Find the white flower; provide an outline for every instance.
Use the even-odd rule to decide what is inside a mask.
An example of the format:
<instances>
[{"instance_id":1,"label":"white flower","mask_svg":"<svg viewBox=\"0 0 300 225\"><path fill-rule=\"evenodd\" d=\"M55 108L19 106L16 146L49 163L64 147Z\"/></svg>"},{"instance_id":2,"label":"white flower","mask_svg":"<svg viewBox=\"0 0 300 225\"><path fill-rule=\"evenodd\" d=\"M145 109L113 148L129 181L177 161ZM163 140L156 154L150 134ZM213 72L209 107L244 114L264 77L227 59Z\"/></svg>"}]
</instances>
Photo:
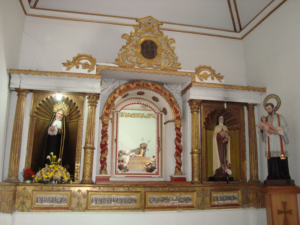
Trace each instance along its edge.
<instances>
[{"instance_id":1,"label":"white flower","mask_svg":"<svg viewBox=\"0 0 300 225\"><path fill-rule=\"evenodd\" d=\"M233 172L229 169L226 169L225 172L229 175L233 174L231 173Z\"/></svg>"},{"instance_id":2,"label":"white flower","mask_svg":"<svg viewBox=\"0 0 300 225\"><path fill-rule=\"evenodd\" d=\"M57 162L60 162L61 161L60 157Z\"/></svg>"},{"instance_id":3,"label":"white flower","mask_svg":"<svg viewBox=\"0 0 300 225\"><path fill-rule=\"evenodd\" d=\"M50 159L50 156L48 154L47 159Z\"/></svg>"},{"instance_id":4,"label":"white flower","mask_svg":"<svg viewBox=\"0 0 300 225\"><path fill-rule=\"evenodd\" d=\"M50 155L53 155L53 152L51 152Z\"/></svg>"}]
</instances>

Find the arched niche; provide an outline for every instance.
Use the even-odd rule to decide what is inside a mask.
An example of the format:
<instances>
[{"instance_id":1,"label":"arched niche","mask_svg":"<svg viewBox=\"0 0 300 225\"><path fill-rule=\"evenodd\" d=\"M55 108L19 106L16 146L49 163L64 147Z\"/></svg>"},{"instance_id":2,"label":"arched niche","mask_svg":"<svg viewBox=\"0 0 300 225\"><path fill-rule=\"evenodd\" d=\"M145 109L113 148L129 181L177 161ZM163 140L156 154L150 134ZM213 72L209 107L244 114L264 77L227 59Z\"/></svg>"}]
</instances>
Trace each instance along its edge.
<instances>
[{"instance_id":1,"label":"arched niche","mask_svg":"<svg viewBox=\"0 0 300 225\"><path fill-rule=\"evenodd\" d=\"M126 104L125 101L132 100L133 102L142 98L146 100L152 104L157 106L161 110L160 114L164 118L163 121L171 121L175 125L172 129L173 132L168 132L173 134L172 140L171 142L170 138L168 143L172 142L174 146L174 150L172 153L172 149L168 149L173 157L175 169L174 175L182 175L181 168L182 164L181 157L182 150L181 139L181 114L179 106L176 100L172 94L166 89L160 85L152 82L146 81L131 81L120 86L114 90L108 98L104 106L101 119L102 120L101 141L100 146L101 150L100 165L101 163L100 174L108 174L107 167L107 159L108 153L112 151L112 149L108 149L109 134L108 133L108 127L112 125L110 121L113 115L113 111L118 107L120 103ZM110 138L114 139L114 136Z\"/></svg>"},{"instance_id":2,"label":"arched niche","mask_svg":"<svg viewBox=\"0 0 300 225\"><path fill-rule=\"evenodd\" d=\"M111 156L111 173L112 177L120 178L131 177L137 177L141 176L149 178L161 178L163 170L162 169L163 144L162 140L163 136L162 132L163 118L163 113L159 106L147 98L139 97L131 98L133 97L123 100L115 106L112 115L113 133L112 131L113 140ZM141 149L141 145L146 148Z\"/></svg>"},{"instance_id":3,"label":"arched niche","mask_svg":"<svg viewBox=\"0 0 300 225\"><path fill-rule=\"evenodd\" d=\"M54 113L53 109L56 104L60 102L65 104L69 108L69 112L66 118L66 128L63 158L62 159L62 165L68 166L68 170L73 178L74 182L79 182L79 175L81 156L82 137L83 125L83 115L85 96L84 94L75 94L61 93L61 99L57 101L56 93L38 91L33 93L33 99L30 117L30 121L27 146L27 150L25 167L30 168L35 172L42 168L40 162L44 162L42 158L46 157L44 152L46 147L47 137L47 128L51 118L52 118Z\"/></svg>"},{"instance_id":4,"label":"arched niche","mask_svg":"<svg viewBox=\"0 0 300 225\"><path fill-rule=\"evenodd\" d=\"M201 126L202 160L202 174L203 180L208 180L208 177L213 176L212 161L212 147L214 127L216 126L219 117L222 116L224 117L225 123L230 133L231 137L230 147L231 155L231 164L232 176L235 181L241 181L246 182L247 177L246 174L246 152L245 131L244 104L236 103L226 103L226 109L223 102L216 102L206 101L201 104Z\"/></svg>"}]
</instances>

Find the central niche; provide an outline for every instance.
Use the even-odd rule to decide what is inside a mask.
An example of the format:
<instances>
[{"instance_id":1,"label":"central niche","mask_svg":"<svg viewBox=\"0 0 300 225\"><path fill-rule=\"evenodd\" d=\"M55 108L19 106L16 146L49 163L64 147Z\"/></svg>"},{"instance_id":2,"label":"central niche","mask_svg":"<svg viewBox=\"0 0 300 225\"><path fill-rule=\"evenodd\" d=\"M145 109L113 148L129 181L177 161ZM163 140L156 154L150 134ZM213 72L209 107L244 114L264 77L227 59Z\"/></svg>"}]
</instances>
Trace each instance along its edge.
<instances>
[{"instance_id":1,"label":"central niche","mask_svg":"<svg viewBox=\"0 0 300 225\"><path fill-rule=\"evenodd\" d=\"M160 163L161 153L161 145L160 130L161 116L160 112L149 105L141 103L134 104L134 102L121 107L114 115L115 116L116 126L114 149L113 169L115 177L133 177L137 176L150 177L160 177L161 175Z\"/></svg>"}]
</instances>

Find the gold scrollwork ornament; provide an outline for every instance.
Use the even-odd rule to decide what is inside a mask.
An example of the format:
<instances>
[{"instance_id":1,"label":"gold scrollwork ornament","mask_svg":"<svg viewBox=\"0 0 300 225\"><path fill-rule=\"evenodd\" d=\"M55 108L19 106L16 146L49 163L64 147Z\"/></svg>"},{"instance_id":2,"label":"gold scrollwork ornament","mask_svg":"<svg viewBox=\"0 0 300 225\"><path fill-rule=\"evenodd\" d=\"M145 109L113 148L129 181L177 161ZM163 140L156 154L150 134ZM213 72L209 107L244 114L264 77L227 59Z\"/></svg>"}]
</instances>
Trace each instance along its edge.
<instances>
[{"instance_id":1,"label":"gold scrollwork ornament","mask_svg":"<svg viewBox=\"0 0 300 225\"><path fill-rule=\"evenodd\" d=\"M122 67L130 67L149 68L165 70L176 70L181 69L181 65L178 61L178 58L174 51L175 47L171 47L171 44L175 43L174 39L164 35L159 26L163 24L150 16L137 20L138 24L134 25L134 30L136 31L130 33L130 35L126 34L122 34L122 38L127 40L126 45L122 46L119 54L115 61L116 64ZM147 58L143 56L142 49L142 45L145 41L152 42L157 46L156 53L152 58Z\"/></svg>"},{"instance_id":2,"label":"gold scrollwork ornament","mask_svg":"<svg viewBox=\"0 0 300 225\"><path fill-rule=\"evenodd\" d=\"M82 69L88 69L88 72L92 72L95 68L96 64L96 59L91 56L93 55L82 54L78 53L77 56L73 57L72 61L67 60L67 62L61 64L68 69L65 70L69 70L75 66L78 70L79 69L79 65L83 66L82 67ZM81 62L82 60L89 61L89 63L87 62Z\"/></svg>"},{"instance_id":3,"label":"gold scrollwork ornament","mask_svg":"<svg viewBox=\"0 0 300 225\"><path fill-rule=\"evenodd\" d=\"M207 80L210 76L213 81L215 77L220 83L222 83L222 79L225 77L219 74L221 73L216 74L216 72L211 66L201 65L195 69L195 72L199 80L202 81ZM210 73L207 73L208 72Z\"/></svg>"}]
</instances>

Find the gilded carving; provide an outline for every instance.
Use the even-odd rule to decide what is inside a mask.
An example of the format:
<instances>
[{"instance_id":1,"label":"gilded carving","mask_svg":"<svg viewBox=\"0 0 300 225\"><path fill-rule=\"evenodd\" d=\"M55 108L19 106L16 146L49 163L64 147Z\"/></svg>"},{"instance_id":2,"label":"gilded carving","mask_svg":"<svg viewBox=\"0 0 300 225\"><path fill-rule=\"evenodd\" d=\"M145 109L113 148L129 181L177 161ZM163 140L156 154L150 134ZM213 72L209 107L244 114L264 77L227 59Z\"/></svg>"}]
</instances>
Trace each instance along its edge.
<instances>
[{"instance_id":1,"label":"gilded carving","mask_svg":"<svg viewBox=\"0 0 300 225\"><path fill-rule=\"evenodd\" d=\"M43 71L24 70L14 69L10 69L9 72L11 74L15 74L32 75L45 76L64 77L70 77L81 78L98 79L102 79L102 75L98 74L93 74L77 73L61 72Z\"/></svg>"},{"instance_id":2,"label":"gilded carving","mask_svg":"<svg viewBox=\"0 0 300 225\"><path fill-rule=\"evenodd\" d=\"M234 206L240 208L247 208L251 207L258 208L262 207L264 195L261 188L261 184L233 183L225 185L206 184L205 186L201 185L193 185L189 183L174 184L170 183L170 185L155 183L149 186L149 183L127 184L122 185L112 182L109 184L100 184L96 186L92 184L82 186L77 184L59 185L60 184L53 185L49 184L47 185L25 184L21 183L17 185L14 184L0 183L0 197L1 201L0 208L0 212L4 213L41 211L64 212L68 211L77 212L87 211L91 212L107 210L111 210L128 211L127 205L133 211L161 211L166 209L173 210L194 208L195 210L212 209L211 204L211 196L217 194L219 198L214 200L218 202L224 200L220 194L237 193L240 195L238 199L239 205ZM223 205L217 204L219 208L231 208L231 205ZM51 195L55 199L40 199ZM289 207L283 208L283 211L288 211ZM236 200L234 195L232 200ZM49 204L47 208L46 204Z\"/></svg>"},{"instance_id":3,"label":"gilded carving","mask_svg":"<svg viewBox=\"0 0 300 225\"><path fill-rule=\"evenodd\" d=\"M178 71L162 70L150 69L136 68L120 67L105 65L97 65L97 66L99 73L100 74L102 70L116 71L131 72L140 73L157 74L168 75L183 76L187 76L191 77L192 81L195 81L195 74L194 72Z\"/></svg>"},{"instance_id":4,"label":"gilded carving","mask_svg":"<svg viewBox=\"0 0 300 225\"><path fill-rule=\"evenodd\" d=\"M98 101L100 97L100 94L89 93L87 97L88 101L88 113L87 124L85 140L84 155L83 174L83 178L81 182L81 183L86 184L93 184L92 177L93 162L94 152L95 126L95 122L96 108Z\"/></svg>"},{"instance_id":5,"label":"gilded carving","mask_svg":"<svg viewBox=\"0 0 300 225\"><path fill-rule=\"evenodd\" d=\"M16 190L15 186L0 186L0 212L3 213L12 214L15 210L15 204Z\"/></svg>"},{"instance_id":6,"label":"gilded carving","mask_svg":"<svg viewBox=\"0 0 300 225\"><path fill-rule=\"evenodd\" d=\"M176 55L174 51L175 47L170 46L176 41L174 39L164 35L160 28L161 23L153 18L151 17L148 17L137 20L138 24L134 25L134 30L136 31L130 33L130 35L124 33L121 38L126 39L126 44L120 49L121 53L118 54L118 57L115 62L118 65L122 67L131 67L149 68L165 70L177 70L181 68L180 64ZM145 41L151 42L156 47L150 50L155 51L152 57L145 57L142 51L142 46Z\"/></svg>"},{"instance_id":7,"label":"gilded carving","mask_svg":"<svg viewBox=\"0 0 300 225\"><path fill-rule=\"evenodd\" d=\"M201 182L200 175L201 174L200 167L200 157L201 153L200 148L200 144L199 125L200 127L199 120L199 112L200 108L201 100L196 100L192 99L188 101L191 110L192 116L192 152L191 150L192 158L192 183L194 184L199 183Z\"/></svg>"},{"instance_id":8,"label":"gilded carving","mask_svg":"<svg viewBox=\"0 0 300 225\"><path fill-rule=\"evenodd\" d=\"M203 65L205 66L200 65L195 69L195 73L200 81L202 81L207 80L210 76L212 80L216 79L217 80L221 83L222 83L222 79L225 77L219 74L221 73L216 74L215 70L210 66ZM208 72L210 73L207 73Z\"/></svg>"},{"instance_id":9,"label":"gilded carving","mask_svg":"<svg viewBox=\"0 0 300 225\"><path fill-rule=\"evenodd\" d=\"M156 114L150 113L146 113L148 114L142 113L131 113L121 112L119 116L122 117L129 118L127 117L132 118L156 118L155 115Z\"/></svg>"},{"instance_id":10,"label":"gilded carving","mask_svg":"<svg viewBox=\"0 0 300 225\"><path fill-rule=\"evenodd\" d=\"M260 183L259 179L258 178L258 162L257 143L256 131L255 118L255 114L254 109L256 104L249 104L247 105L248 113L248 122L249 142L249 146L250 166L250 178L249 182L252 183L257 182L255 183Z\"/></svg>"},{"instance_id":11,"label":"gilded carving","mask_svg":"<svg viewBox=\"0 0 300 225\"><path fill-rule=\"evenodd\" d=\"M55 97L56 93L39 91L34 91L32 99L31 111L29 129L28 135L27 150L26 155L25 168L31 168L32 158L32 154L34 138L34 131L35 127L36 119L37 118L45 119L47 117L46 113L41 112L40 109L46 106L52 109L48 112L53 112L52 105L48 102ZM83 115L85 96L84 94L65 93L61 93L63 101L70 100L75 103L75 107L77 107L80 113L70 117L70 121L78 121L77 139L76 148L75 164L74 177L74 182L79 182L79 174L80 168L82 139L83 125ZM67 108L64 109L70 112ZM66 105L60 105L66 107Z\"/></svg>"},{"instance_id":12,"label":"gilded carving","mask_svg":"<svg viewBox=\"0 0 300 225\"><path fill-rule=\"evenodd\" d=\"M114 107L114 103L117 98L124 95L125 93L136 90L149 90L154 92L162 96L168 103L172 111L173 119L181 119L181 112L178 104L176 100L172 94L165 88L158 84L147 81L132 81L121 85L111 93L106 102L103 109L102 114L102 118L105 118L110 116ZM107 131L108 129L108 123L102 119L101 142L100 144L101 152L100 162L101 164L100 174L107 174L107 168L106 157L108 153L107 143L108 137ZM181 154L180 156L177 154L182 152L182 146L178 144L176 147L176 154L175 152L176 168L175 173L177 174L181 173ZM179 128L175 128L177 129L175 143L181 143L181 133ZM180 172L178 171L180 167Z\"/></svg>"},{"instance_id":13,"label":"gilded carving","mask_svg":"<svg viewBox=\"0 0 300 225\"><path fill-rule=\"evenodd\" d=\"M73 57L72 61L67 60L67 62L66 63L62 63L64 67L68 68L65 70L69 70L75 66L77 70L81 64L82 68L83 69L88 69L88 72L92 72L95 68L96 64L96 59L91 56L93 55L82 54L78 53L77 56ZM80 62L84 60L85 61L89 61L89 63L87 62Z\"/></svg>"},{"instance_id":14,"label":"gilded carving","mask_svg":"<svg viewBox=\"0 0 300 225\"><path fill-rule=\"evenodd\" d=\"M21 145L24 115L25 101L28 90L22 89L14 89L17 91L18 95L14 120L13 130L11 143L10 156L9 165L8 178L4 181L9 182L19 182L18 176L19 170L20 155L21 149Z\"/></svg>"}]
</instances>

